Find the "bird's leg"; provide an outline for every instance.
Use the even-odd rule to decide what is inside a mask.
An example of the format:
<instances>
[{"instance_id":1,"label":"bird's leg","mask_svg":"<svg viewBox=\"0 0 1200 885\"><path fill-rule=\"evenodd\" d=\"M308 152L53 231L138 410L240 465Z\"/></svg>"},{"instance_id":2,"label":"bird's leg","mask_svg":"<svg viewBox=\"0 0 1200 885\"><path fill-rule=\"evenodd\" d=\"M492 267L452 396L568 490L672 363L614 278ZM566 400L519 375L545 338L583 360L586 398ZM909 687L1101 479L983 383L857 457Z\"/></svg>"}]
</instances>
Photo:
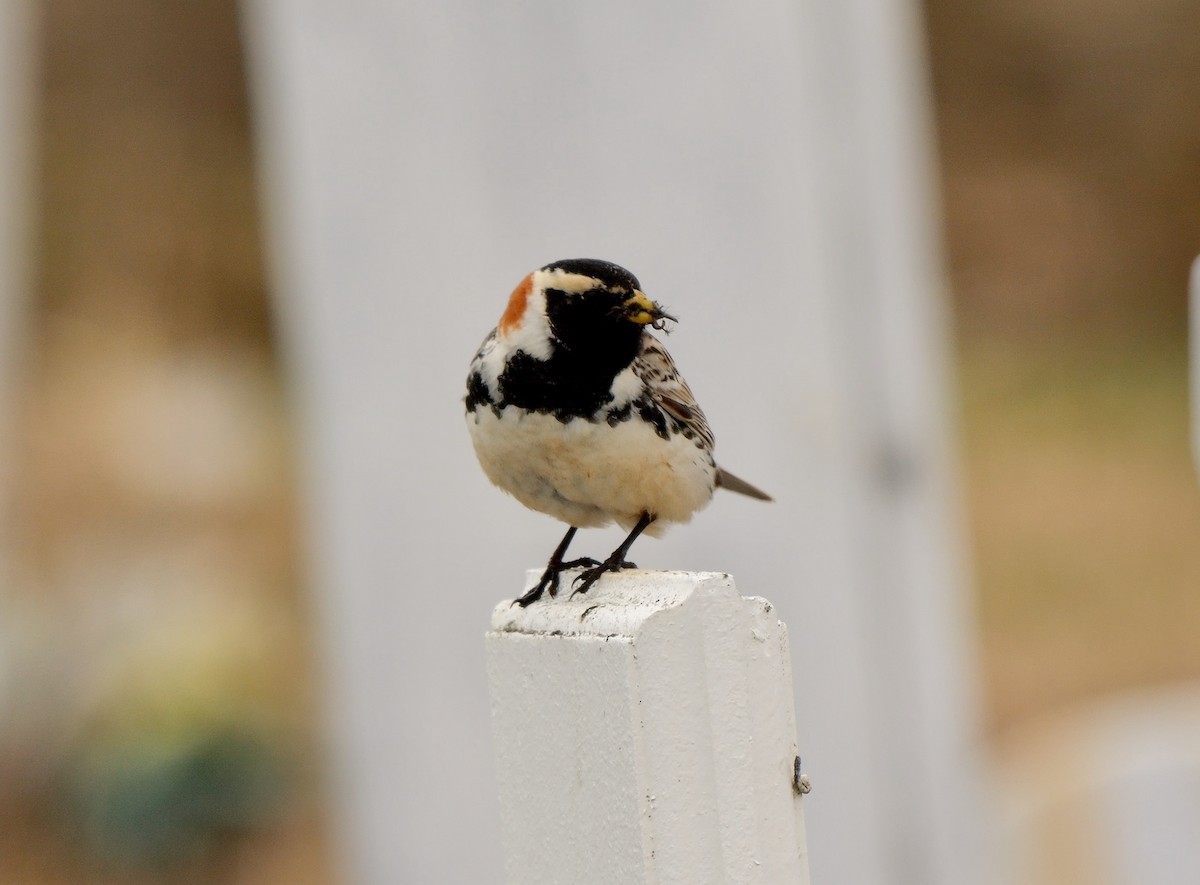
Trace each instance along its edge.
<instances>
[{"instance_id":1,"label":"bird's leg","mask_svg":"<svg viewBox=\"0 0 1200 885\"><path fill-rule=\"evenodd\" d=\"M564 563L562 559L577 530L576 526L571 526L549 560L548 564L539 581L531 590L515 601L519 606L526 607L541 597L547 590L552 598L556 595L559 583L559 575L564 569L583 564L595 564L595 560L585 558L568 563Z\"/></svg>"},{"instance_id":2,"label":"bird's leg","mask_svg":"<svg viewBox=\"0 0 1200 885\"><path fill-rule=\"evenodd\" d=\"M586 592L605 572L616 571L626 568L636 568L634 564L627 561L625 557L635 540L656 519L648 512L643 512L640 519L623 542L604 562L585 570L573 582L578 585L574 590L572 595Z\"/></svg>"}]
</instances>

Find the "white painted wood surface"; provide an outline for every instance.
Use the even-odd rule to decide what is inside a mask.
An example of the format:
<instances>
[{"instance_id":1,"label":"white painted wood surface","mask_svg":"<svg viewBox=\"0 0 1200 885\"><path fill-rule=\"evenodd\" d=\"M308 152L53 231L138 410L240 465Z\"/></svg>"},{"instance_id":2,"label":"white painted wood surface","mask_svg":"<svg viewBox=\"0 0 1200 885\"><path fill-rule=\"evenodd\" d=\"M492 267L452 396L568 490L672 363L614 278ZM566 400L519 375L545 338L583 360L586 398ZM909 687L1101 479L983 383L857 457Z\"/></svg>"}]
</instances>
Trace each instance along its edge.
<instances>
[{"instance_id":1,"label":"white painted wood surface","mask_svg":"<svg viewBox=\"0 0 1200 885\"><path fill-rule=\"evenodd\" d=\"M500 799L506 879L512 885L808 885L802 797L792 786L797 748L787 630L767 599L739 597L731 576L714 573L631 571L606 577L586 595L539 602L524 610L504 601L495 609L487 639L487 664ZM525 590L541 576L531 570Z\"/></svg>"},{"instance_id":2,"label":"white painted wood surface","mask_svg":"<svg viewBox=\"0 0 1200 885\"><path fill-rule=\"evenodd\" d=\"M321 628L340 828L354 882L497 882L501 855L479 632L507 578L545 561L563 529L488 487L475 463L460 414L466 364L522 275L553 259L588 255L622 262L682 320L668 343L717 432L719 461L776 496L771 506L722 494L690 525L638 543L633 556L643 567L727 570L773 601L794 630L802 755L819 787L808 809L814 880L862 885L964 885L996 866L980 858L975 660L960 552L953 446L947 431L946 343L933 212L923 65L912 0L766 0L706 7L680 1L499 5L470 0L246 0L278 307L304 440L316 607ZM582 532L571 553L606 556L620 540L613 532Z\"/></svg>"}]
</instances>

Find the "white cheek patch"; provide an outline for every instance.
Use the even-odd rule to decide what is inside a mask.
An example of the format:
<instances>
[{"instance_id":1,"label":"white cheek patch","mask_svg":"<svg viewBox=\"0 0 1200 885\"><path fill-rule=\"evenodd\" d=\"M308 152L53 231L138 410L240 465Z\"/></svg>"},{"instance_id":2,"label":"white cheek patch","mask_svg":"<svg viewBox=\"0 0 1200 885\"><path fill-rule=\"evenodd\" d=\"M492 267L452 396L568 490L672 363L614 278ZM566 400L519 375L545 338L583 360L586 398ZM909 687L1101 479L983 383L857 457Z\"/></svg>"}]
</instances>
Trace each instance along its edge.
<instances>
[{"instance_id":1,"label":"white cheek patch","mask_svg":"<svg viewBox=\"0 0 1200 885\"><path fill-rule=\"evenodd\" d=\"M520 321L512 330L502 336L508 351L519 350L540 361L549 360L552 354L552 336L546 312L545 295L542 289L535 287L526 300L525 308Z\"/></svg>"},{"instance_id":2,"label":"white cheek patch","mask_svg":"<svg viewBox=\"0 0 1200 885\"><path fill-rule=\"evenodd\" d=\"M483 355L480 364L480 374L494 397L499 399L499 378L505 369L507 360L515 351L519 350L540 361L547 361L552 356L552 342L549 324L545 311L545 296L543 291L536 289L527 297L524 311L519 322L508 332L497 331L496 343Z\"/></svg>"}]
</instances>

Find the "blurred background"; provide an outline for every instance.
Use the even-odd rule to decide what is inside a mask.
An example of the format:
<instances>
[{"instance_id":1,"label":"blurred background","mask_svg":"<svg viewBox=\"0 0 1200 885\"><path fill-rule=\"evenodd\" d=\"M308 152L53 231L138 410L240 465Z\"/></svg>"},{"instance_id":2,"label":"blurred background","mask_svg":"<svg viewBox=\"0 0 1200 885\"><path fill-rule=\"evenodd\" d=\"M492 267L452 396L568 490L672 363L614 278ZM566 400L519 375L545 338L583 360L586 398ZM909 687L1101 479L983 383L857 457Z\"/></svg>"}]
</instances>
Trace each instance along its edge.
<instances>
[{"instance_id":1,"label":"blurred background","mask_svg":"<svg viewBox=\"0 0 1200 885\"><path fill-rule=\"evenodd\" d=\"M33 8L28 301L16 312L6 453L4 589L0 590L0 883L229 882L339 883L331 842L297 473L298 443L265 275L246 71L235 0L42 0ZM1187 0L1021 3L926 1L923 11L931 68L942 213L955 335L958 437L961 442L988 748L1005 784L1040 790L1038 866L1055 883L1094 882L1078 797L1088 794L1071 761L1094 705L1132 690L1184 685L1200 676L1200 505L1188 441L1185 284L1200 238L1200 6ZM1035 813L1016 804L1008 824L1019 830Z\"/></svg>"}]
</instances>

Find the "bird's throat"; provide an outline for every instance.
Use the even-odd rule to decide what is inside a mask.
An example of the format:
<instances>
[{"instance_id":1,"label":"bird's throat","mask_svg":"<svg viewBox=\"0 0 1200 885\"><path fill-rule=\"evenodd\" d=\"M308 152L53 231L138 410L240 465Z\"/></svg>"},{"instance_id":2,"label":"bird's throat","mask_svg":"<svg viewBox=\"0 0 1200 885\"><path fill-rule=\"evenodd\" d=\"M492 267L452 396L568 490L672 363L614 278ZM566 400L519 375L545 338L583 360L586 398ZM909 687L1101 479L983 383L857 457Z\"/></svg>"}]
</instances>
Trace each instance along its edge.
<instances>
[{"instance_id":1,"label":"bird's throat","mask_svg":"<svg viewBox=\"0 0 1200 885\"><path fill-rule=\"evenodd\" d=\"M631 364L637 351L636 344L632 347L572 347L563 342L556 342L548 360L538 360L521 351L513 353L499 379L501 399L500 406L511 404L532 411L554 414L564 421L574 417L592 417L612 400L613 379Z\"/></svg>"}]
</instances>

